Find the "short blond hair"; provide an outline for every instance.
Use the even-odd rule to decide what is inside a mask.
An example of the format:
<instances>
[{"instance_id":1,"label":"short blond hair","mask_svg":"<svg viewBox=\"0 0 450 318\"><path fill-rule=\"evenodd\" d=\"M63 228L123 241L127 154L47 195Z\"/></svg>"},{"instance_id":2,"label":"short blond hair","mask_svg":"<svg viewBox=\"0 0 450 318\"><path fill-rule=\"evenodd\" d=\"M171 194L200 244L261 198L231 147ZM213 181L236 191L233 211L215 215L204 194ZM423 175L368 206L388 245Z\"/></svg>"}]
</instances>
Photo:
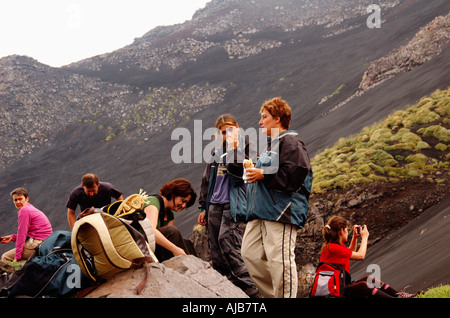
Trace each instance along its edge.
<instances>
[{"instance_id":1,"label":"short blond hair","mask_svg":"<svg viewBox=\"0 0 450 318\"><path fill-rule=\"evenodd\" d=\"M284 129L289 129L291 118L291 109L287 102L286 102L279 97L276 97L271 99L264 102L261 107L260 112L261 113L265 110L269 113L274 117L279 117L280 119L281 124Z\"/></svg>"}]
</instances>

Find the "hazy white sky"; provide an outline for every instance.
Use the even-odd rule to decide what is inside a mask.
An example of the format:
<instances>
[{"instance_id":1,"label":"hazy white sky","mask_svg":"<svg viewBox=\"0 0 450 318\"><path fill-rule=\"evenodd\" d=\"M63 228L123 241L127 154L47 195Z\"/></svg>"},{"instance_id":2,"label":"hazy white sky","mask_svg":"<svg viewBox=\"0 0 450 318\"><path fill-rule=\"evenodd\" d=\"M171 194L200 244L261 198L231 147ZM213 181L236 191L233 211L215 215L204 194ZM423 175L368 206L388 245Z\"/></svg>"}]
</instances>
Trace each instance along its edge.
<instances>
[{"instance_id":1,"label":"hazy white sky","mask_svg":"<svg viewBox=\"0 0 450 318\"><path fill-rule=\"evenodd\" d=\"M161 25L170 25L190 20L196 10L204 7L209 0L0 0L0 58L11 54L27 55L42 63L57 67L89 57L113 51L133 42L134 38L139 37L155 27Z\"/></svg>"}]
</instances>

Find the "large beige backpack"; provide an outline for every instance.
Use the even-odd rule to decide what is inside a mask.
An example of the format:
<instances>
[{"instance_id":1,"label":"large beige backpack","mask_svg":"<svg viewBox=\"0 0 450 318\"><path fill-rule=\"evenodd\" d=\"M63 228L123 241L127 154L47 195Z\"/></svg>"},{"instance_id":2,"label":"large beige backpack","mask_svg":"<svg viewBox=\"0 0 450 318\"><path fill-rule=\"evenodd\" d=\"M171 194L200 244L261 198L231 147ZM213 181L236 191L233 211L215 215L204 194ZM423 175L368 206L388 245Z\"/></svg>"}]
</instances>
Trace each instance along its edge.
<instances>
[{"instance_id":1,"label":"large beige backpack","mask_svg":"<svg viewBox=\"0 0 450 318\"><path fill-rule=\"evenodd\" d=\"M141 208L146 195L141 193L130 197L115 204L120 206L112 212L109 206L106 213L105 208L99 209L86 209L77 219L72 230L71 244L74 256L83 273L95 282L101 282L131 268L137 268L149 262L159 262L154 254L155 246L155 240L152 227ZM111 216L108 212L115 214Z\"/></svg>"}]
</instances>

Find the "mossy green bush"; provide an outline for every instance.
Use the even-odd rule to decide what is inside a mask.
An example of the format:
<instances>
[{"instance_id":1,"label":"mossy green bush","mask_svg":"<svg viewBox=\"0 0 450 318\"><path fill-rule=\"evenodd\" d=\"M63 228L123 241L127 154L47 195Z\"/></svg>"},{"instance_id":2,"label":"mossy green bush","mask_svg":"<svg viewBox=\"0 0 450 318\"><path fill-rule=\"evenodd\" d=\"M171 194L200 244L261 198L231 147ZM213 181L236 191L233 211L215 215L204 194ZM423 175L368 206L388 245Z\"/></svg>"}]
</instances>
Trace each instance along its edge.
<instances>
[{"instance_id":1,"label":"mossy green bush","mask_svg":"<svg viewBox=\"0 0 450 318\"><path fill-rule=\"evenodd\" d=\"M450 298L450 285L441 285L430 289L423 293L416 296L415 298Z\"/></svg>"},{"instance_id":2,"label":"mossy green bush","mask_svg":"<svg viewBox=\"0 0 450 318\"><path fill-rule=\"evenodd\" d=\"M341 138L331 147L321 152L313 158L312 163L314 174L313 193L322 193L333 188L344 188L350 185L376 181L397 182L403 178L420 177L440 169L448 170L450 157L448 150L448 144L450 140L449 120L450 114L450 89L438 90L429 96L421 99L418 103L403 110L396 111L383 121L362 129L359 134L345 138ZM429 157L428 153L423 152L438 149L441 153L434 151L434 157ZM433 177L433 182L437 182Z\"/></svg>"}]
</instances>

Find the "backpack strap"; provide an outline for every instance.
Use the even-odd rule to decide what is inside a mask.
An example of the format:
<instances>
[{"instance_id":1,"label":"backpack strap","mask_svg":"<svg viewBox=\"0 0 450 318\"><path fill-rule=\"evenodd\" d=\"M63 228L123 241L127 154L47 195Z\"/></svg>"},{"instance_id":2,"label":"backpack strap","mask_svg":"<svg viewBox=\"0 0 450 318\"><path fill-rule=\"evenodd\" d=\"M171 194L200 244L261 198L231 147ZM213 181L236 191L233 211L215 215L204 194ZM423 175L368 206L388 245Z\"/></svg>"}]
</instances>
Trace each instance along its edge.
<instances>
[{"instance_id":1,"label":"backpack strap","mask_svg":"<svg viewBox=\"0 0 450 318\"><path fill-rule=\"evenodd\" d=\"M134 259L133 262L132 268L139 268L142 266L146 267L145 268L145 275L144 277L137 287L137 294L140 295L142 291L145 287L146 285L149 272L149 268L148 263L154 261L152 257L141 257L143 258Z\"/></svg>"},{"instance_id":2,"label":"backpack strap","mask_svg":"<svg viewBox=\"0 0 450 318\"><path fill-rule=\"evenodd\" d=\"M153 194L150 196L153 196L157 198L160 204L160 208L158 218L159 222L162 222L163 219L164 221L165 215L165 208L164 201L161 195L159 194ZM161 224L163 223L159 223Z\"/></svg>"},{"instance_id":3,"label":"backpack strap","mask_svg":"<svg viewBox=\"0 0 450 318\"><path fill-rule=\"evenodd\" d=\"M351 277L350 273L343 269L341 265L333 263L324 262L320 262L318 266L316 267L318 268L321 266L319 265L325 264L330 266L339 271L343 272L344 274L344 281L347 285L351 283Z\"/></svg>"},{"instance_id":4,"label":"backpack strap","mask_svg":"<svg viewBox=\"0 0 450 318\"><path fill-rule=\"evenodd\" d=\"M344 271L344 270L340 265L333 263L324 262L320 262L317 267L318 269L321 265L325 264L330 266L339 271Z\"/></svg>"}]
</instances>

